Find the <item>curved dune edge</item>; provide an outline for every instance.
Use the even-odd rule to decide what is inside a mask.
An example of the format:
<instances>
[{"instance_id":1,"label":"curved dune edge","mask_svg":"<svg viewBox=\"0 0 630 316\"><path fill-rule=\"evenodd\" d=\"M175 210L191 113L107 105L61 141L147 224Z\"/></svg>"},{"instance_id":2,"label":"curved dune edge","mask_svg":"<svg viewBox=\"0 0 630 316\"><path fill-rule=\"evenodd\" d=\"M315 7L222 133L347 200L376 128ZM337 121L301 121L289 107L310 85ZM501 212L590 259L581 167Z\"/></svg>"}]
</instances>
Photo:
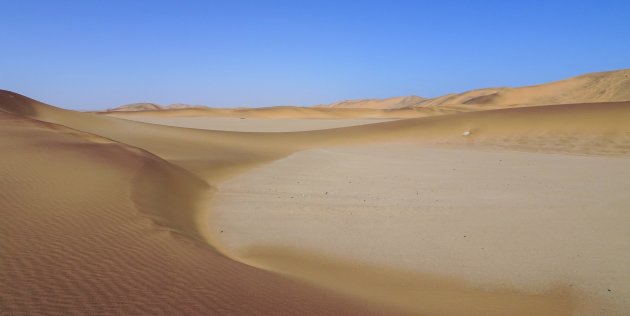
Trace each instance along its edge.
<instances>
[{"instance_id":1,"label":"curved dune edge","mask_svg":"<svg viewBox=\"0 0 630 316\"><path fill-rule=\"evenodd\" d=\"M206 314L247 314L292 315L304 314L333 315L382 315L397 314L396 310L328 293L228 259L206 245L180 236L194 232L188 228L190 216L174 217L173 208L189 208L189 197L196 197L208 189L206 184L164 161L143 151L63 127L0 112L0 129L5 137L0 139L3 154L0 158L0 208L3 218L0 224L4 237L0 243L4 259L0 263L0 311L11 315L56 314L70 315L149 314L193 315Z\"/></svg>"},{"instance_id":2,"label":"curved dune edge","mask_svg":"<svg viewBox=\"0 0 630 316\"><path fill-rule=\"evenodd\" d=\"M387 143L306 150L253 170L220 184L212 206L213 214L210 226L221 232L219 241L239 260L341 291L353 291L371 300L391 300L412 310L431 314L465 315L457 302L471 302L470 297L486 292L485 300L470 306L465 311L492 307L496 315L510 315L539 307L544 299L573 299L575 315L591 315L605 309L609 315L624 315L628 308L628 276L624 268L630 259L623 250L627 244L625 223L629 217L625 211L630 202L624 191L630 171L627 157L611 157L519 152L508 150L445 148L404 143ZM504 295L528 308L509 308ZM383 277L389 266L404 278ZM538 304L527 303L527 294L538 295ZM391 280L392 286L386 290L379 278ZM427 302L441 302L433 311ZM510 295L510 288L518 290L522 296ZM529 310L530 315L545 314Z\"/></svg>"},{"instance_id":3,"label":"curved dune edge","mask_svg":"<svg viewBox=\"0 0 630 316\"><path fill-rule=\"evenodd\" d=\"M240 261L256 267L286 275L316 286L330 289L337 293L358 297L368 301L394 306L410 313L420 315L448 315L452 316L477 315L495 316L508 315L518 316L533 315L572 315L579 293L575 293L569 286L558 284L542 291L530 292L512 289L506 284L483 288L454 278L439 277L364 263L310 251L306 252L297 249L273 247L253 247L242 251L236 258Z\"/></svg>"},{"instance_id":4,"label":"curved dune edge","mask_svg":"<svg viewBox=\"0 0 630 316\"><path fill-rule=\"evenodd\" d=\"M628 103L610 103L606 104L558 106L538 109L515 109L422 119L416 119L321 131L288 133L247 133L193 130L180 128L170 128L121 120L113 118L57 109L12 93L4 92L0 94L0 104L6 111L69 127L147 150L199 176L210 183L218 183L224 179L253 166L280 158L302 149L340 144L398 140L403 139L440 141L444 143L470 143L505 146L529 150L526 140L511 144L500 139L506 135L518 135L527 139L535 137L552 137L559 131L572 136L581 133L592 136L613 133L612 141L622 145L615 147L608 143L589 153L602 154L627 154L625 125L630 117ZM164 223L189 236L199 234L212 242L204 219L193 217L208 216L204 213L191 216L182 222L172 221L167 214L162 218ZM586 147L592 150L593 146L581 146L577 145L559 149L583 154ZM474 136L463 140L460 135L462 130L474 130ZM560 117L566 118L568 114L570 118L559 129L556 120ZM214 149L211 153L204 151L200 154L200 148ZM531 127L531 119L537 119L537 126ZM520 115L512 115L514 111L520 111ZM572 139L561 142L572 144Z\"/></svg>"}]
</instances>

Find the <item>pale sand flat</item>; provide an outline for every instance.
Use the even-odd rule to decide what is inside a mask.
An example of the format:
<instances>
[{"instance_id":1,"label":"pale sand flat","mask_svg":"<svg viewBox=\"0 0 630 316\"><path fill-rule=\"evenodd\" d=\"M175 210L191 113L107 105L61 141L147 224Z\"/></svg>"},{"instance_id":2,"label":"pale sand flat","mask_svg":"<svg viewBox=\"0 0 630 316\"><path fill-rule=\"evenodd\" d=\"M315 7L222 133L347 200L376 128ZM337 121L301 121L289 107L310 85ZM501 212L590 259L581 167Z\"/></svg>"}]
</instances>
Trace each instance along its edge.
<instances>
[{"instance_id":1,"label":"pale sand flat","mask_svg":"<svg viewBox=\"0 0 630 316\"><path fill-rule=\"evenodd\" d=\"M445 289L422 279L426 275L452 277L469 282L472 286L491 291L507 286L532 294L544 293L559 285L566 285L580 298L576 303L574 315L626 315L630 307L630 236L628 232L630 197L627 192L630 176L630 159L504 151L435 149L404 143L307 150L256 169L221 184L214 199L211 225L219 237L221 244L237 258L342 291L363 291L366 297L396 303L411 310L444 315L518 315L500 302L506 303L501 295L477 301L465 309L466 287L436 301L435 296ZM355 276L344 276L326 279L312 267L286 263L289 259L298 263L300 255L315 261L338 259L419 273L417 282L404 278L383 294L369 287L379 287L379 271L350 270ZM360 279L361 289L339 286L343 277ZM541 311L531 311L523 304L522 313L540 315Z\"/></svg>"},{"instance_id":2,"label":"pale sand flat","mask_svg":"<svg viewBox=\"0 0 630 316\"><path fill-rule=\"evenodd\" d=\"M390 121L395 119L306 119L288 119L242 118L219 117L205 116L189 116L180 117L176 116L136 115L120 115L119 117L135 121L170 126L210 130L253 132L280 132L303 131L325 129L361 125Z\"/></svg>"}]
</instances>

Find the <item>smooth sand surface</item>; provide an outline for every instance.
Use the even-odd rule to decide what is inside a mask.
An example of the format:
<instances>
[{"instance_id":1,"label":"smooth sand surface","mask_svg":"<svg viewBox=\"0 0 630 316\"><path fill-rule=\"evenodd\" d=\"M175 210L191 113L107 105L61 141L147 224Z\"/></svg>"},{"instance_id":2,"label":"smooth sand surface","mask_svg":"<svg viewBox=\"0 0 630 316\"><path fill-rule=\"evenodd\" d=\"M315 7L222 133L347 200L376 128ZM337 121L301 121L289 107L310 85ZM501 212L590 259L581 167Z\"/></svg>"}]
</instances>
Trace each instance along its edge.
<instances>
[{"instance_id":1,"label":"smooth sand surface","mask_svg":"<svg viewBox=\"0 0 630 316\"><path fill-rule=\"evenodd\" d=\"M8 91L0 91L2 149L0 187L1 231L8 234L0 242L3 255L0 272L1 307L11 314L109 314L113 313L190 314L394 314L407 311L417 314L454 315L568 315L579 312L583 305L610 308L597 291L584 291L560 278L558 284L548 288L544 273L538 274L524 268L506 282L496 285L512 270L499 268L493 278L485 275L483 269L472 275L445 260L446 270L407 271L402 263L389 267L385 258L382 266L359 250L331 261L326 252L280 249L274 244L252 247L245 258L237 257L234 250L216 240L224 238L213 217L214 194L230 179L275 161L280 165L289 159L336 147L343 153L363 155L379 144L405 143L410 148L428 148L438 145L456 149L489 149L519 155L529 151L556 153L561 157L588 155L624 160L630 153L630 102L578 104L487 111L426 117L314 131L261 133L201 130L142 123L109 116L59 109ZM609 206L602 193L594 190L593 195L574 196ZM436 239L444 249L461 249L457 235L450 244L443 239ZM314 227L298 218L282 222L288 226L303 226L305 231ZM327 234L312 231L309 238L327 246ZM395 183L366 175L374 188L387 188L379 183ZM328 110L325 114L341 117L355 112ZM347 224L349 241L356 240L351 220ZM407 240L404 231L385 238ZM272 228L281 232L295 229L282 226ZM337 175L321 171L322 176L338 179ZM477 249L468 254L473 265ZM616 238L614 224L609 238ZM486 260L502 262L500 256ZM408 245L422 249L428 245ZM360 198L366 192L354 192ZM365 243L379 243L368 238ZM282 115L295 114L292 109ZM557 172L564 177L572 173ZM322 282L312 282L321 276Z\"/></svg>"},{"instance_id":2,"label":"smooth sand surface","mask_svg":"<svg viewBox=\"0 0 630 316\"><path fill-rule=\"evenodd\" d=\"M436 293L445 289L440 286L426 286L422 276L430 275L462 279L481 289L514 288L530 294L542 294L564 284L578 298L575 315L625 315L630 308L630 236L628 232L630 197L626 192L630 173L630 159L604 157L501 151L434 149L404 143L307 150L259 168L221 184L215 198L211 225L219 234L221 244L236 257L274 268L289 275L304 276L310 282L335 282L339 279L324 279L308 266L278 264L277 260L291 254L318 254L320 260L342 259L380 267L396 268L416 273L418 280L403 279L396 289L390 289L391 297L370 292L370 287L378 287L379 279L359 269L351 271L361 281L365 297L395 302L411 310L452 315L516 315L499 295L485 301L486 310L460 309L458 302L468 298L464 289L439 298L441 305L436 307ZM523 314L538 315L542 312L524 309Z\"/></svg>"},{"instance_id":3,"label":"smooth sand surface","mask_svg":"<svg viewBox=\"0 0 630 316\"><path fill-rule=\"evenodd\" d=\"M189 117L172 117L147 115L143 116L139 115L131 116L120 116L134 121L171 126L201 129L212 130L255 132L279 132L304 131L352 126L390 121L395 119L295 119L251 118L247 119L224 117L201 116Z\"/></svg>"}]
</instances>

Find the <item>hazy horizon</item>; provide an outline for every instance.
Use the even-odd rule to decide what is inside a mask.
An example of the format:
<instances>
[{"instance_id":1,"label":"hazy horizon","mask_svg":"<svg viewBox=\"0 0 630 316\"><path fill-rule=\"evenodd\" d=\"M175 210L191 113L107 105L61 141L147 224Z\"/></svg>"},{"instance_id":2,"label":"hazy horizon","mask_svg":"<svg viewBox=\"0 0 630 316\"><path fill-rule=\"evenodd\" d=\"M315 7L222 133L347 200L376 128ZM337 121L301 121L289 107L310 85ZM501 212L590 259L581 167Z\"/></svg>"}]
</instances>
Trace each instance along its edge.
<instances>
[{"instance_id":1,"label":"hazy horizon","mask_svg":"<svg viewBox=\"0 0 630 316\"><path fill-rule=\"evenodd\" d=\"M248 1L175 3L164 1L138 2L61 2L26 1L2 4L8 14L0 23L0 33L8 47L2 53L0 87L62 107L85 110L104 109L137 102L165 104L180 103L218 107L297 105L307 106L349 99L378 98L412 95L431 97L485 87L530 85L563 79L585 73L621 69L630 67L630 43L622 39L630 38L630 3L619 1L596 2L592 1L547 3L539 1L518 4L490 0L480 4L461 1L426 4L408 1L349 1L342 3L323 1L312 4L277 1L263 3Z\"/></svg>"}]
</instances>

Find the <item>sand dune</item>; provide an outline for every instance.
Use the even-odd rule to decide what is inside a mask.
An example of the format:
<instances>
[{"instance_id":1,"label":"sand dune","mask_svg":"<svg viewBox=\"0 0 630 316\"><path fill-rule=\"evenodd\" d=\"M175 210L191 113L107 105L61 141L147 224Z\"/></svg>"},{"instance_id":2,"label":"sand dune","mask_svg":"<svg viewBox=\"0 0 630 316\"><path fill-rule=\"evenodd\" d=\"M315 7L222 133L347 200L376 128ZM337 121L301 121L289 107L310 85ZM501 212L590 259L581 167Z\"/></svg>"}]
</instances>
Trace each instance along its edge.
<instances>
[{"instance_id":1,"label":"sand dune","mask_svg":"<svg viewBox=\"0 0 630 316\"><path fill-rule=\"evenodd\" d=\"M0 228L4 235L0 244L3 256L0 262L0 313L11 315L59 314L68 315L155 314L189 315L210 314L267 314L271 315L322 314L374 314L390 315L394 311L322 292L267 272L238 263L223 256L206 244L187 238L198 234L193 219L194 203L202 202L208 193L208 185L194 176L146 152L57 125L30 120L2 112L0 116L0 129L5 137L0 138L2 153L0 168L0 209L3 213Z\"/></svg>"},{"instance_id":2,"label":"sand dune","mask_svg":"<svg viewBox=\"0 0 630 316\"><path fill-rule=\"evenodd\" d=\"M469 110L476 110L480 107L486 108L498 108L514 106L539 105L625 101L630 101L630 69L613 71L590 73L559 81L524 87L515 87L485 88L425 99L413 96L381 99L352 100L335 103L327 106L335 108L369 108L394 109L420 107L437 107L462 106L458 108Z\"/></svg>"},{"instance_id":3,"label":"sand dune","mask_svg":"<svg viewBox=\"0 0 630 316\"><path fill-rule=\"evenodd\" d=\"M391 109L412 108L420 105L420 104L427 99L417 96L406 96L402 97L397 97L381 99L369 99L347 100L334 103L327 105L322 105L323 107L340 108L357 108L380 109Z\"/></svg>"},{"instance_id":4,"label":"sand dune","mask_svg":"<svg viewBox=\"0 0 630 316\"><path fill-rule=\"evenodd\" d=\"M452 94L425 100L420 106L465 105L490 107L495 106L536 105L605 102L630 100L630 69L616 71L591 73L555 82L531 86L512 88L491 88L474 90L457 94Z\"/></svg>"},{"instance_id":5,"label":"sand dune","mask_svg":"<svg viewBox=\"0 0 630 316\"><path fill-rule=\"evenodd\" d=\"M161 106L153 103L142 103L132 104L108 110L108 112L127 112L140 111L146 114L156 111L169 111L171 115L183 116L202 115L226 117L305 118L407 118L449 113L493 109L520 106L630 101L630 69L613 71L590 73L554 82L522 87L506 87L477 89L460 93L449 94L433 98L426 98L415 96L406 96L381 99L366 99L348 100L312 107L284 106L261 108L213 108L182 105Z\"/></svg>"},{"instance_id":6,"label":"sand dune","mask_svg":"<svg viewBox=\"0 0 630 316\"><path fill-rule=\"evenodd\" d=\"M143 111L166 110L185 109L196 108L204 108L206 107L183 104L174 104L163 106L158 104L152 103L133 103L114 108L107 111Z\"/></svg>"},{"instance_id":7,"label":"sand dune","mask_svg":"<svg viewBox=\"0 0 630 316\"><path fill-rule=\"evenodd\" d=\"M7 137L2 137L3 154L0 202L5 213L2 230L12 232L0 244L9 259L2 262L2 290L10 293L1 305L13 311L79 311L96 313L157 311L193 313L207 310L218 313L317 314L381 313L391 315L394 310L459 315L486 315L491 310L517 315L519 311L535 311L552 315L570 314L574 306L571 291L526 293L505 285L500 288L482 288L458 280L430 278L437 287L461 299L459 309L447 309L453 302L425 298L430 309L415 309L394 299L365 297L353 284L352 277L317 285L330 290L325 292L231 260L220 253L231 253L215 240L221 232L208 229L210 198L214 189L243 172L286 157L299 151L380 143L403 143L407 146L442 146L473 149L487 148L611 156L627 156L630 151L630 101L593 104L573 104L496 110L416 118L339 128L298 132L250 133L182 128L136 122L106 115L69 111L53 107L7 91L0 91L0 108L4 122L0 126ZM281 273L310 256L292 252L283 254L280 260L252 260L249 264ZM366 285L376 293L409 287L402 278L394 278L384 287L377 282ZM301 277L292 272L287 275L312 283L306 269ZM259 259L275 252L270 250L255 254ZM322 176L334 178L336 174L323 171ZM397 182L391 179L383 182L383 186ZM11 289L7 284L19 284Z\"/></svg>"}]
</instances>

